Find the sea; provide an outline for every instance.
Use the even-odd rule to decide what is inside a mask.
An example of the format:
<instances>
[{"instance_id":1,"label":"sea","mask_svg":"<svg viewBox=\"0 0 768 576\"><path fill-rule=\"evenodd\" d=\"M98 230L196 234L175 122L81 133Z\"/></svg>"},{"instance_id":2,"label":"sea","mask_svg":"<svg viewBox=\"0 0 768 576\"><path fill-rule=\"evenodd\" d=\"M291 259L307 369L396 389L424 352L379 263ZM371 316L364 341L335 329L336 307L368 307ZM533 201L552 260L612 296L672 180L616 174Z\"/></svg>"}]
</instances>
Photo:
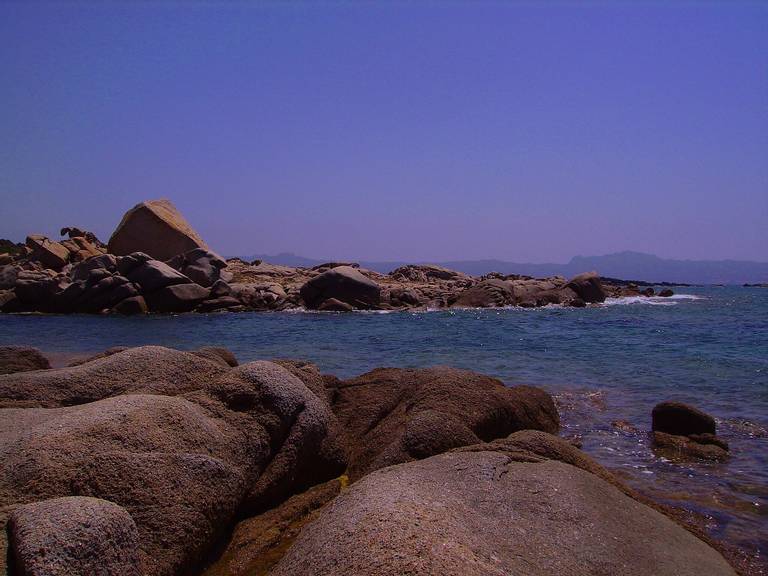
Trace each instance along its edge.
<instances>
[{"instance_id":1,"label":"sea","mask_svg":"<svg viewBox=\"0 0 768 576\"><path fill-rule=\"evenodd\" d=\"M33 345L48 354L55 366L115 346L161 345L184 350L219 344L233 351L241 362L258 359L293 358L313 361L325 372L349 378L380 366L409 367L444 365L466 368L493 376L509 385L526 384L540 386L555 396L561 415L563 435L581 444L584 450L639 491L659 501L686 509L716 537L738 548L750 561L755 574L768 574L768 302L768 289L755 287L679 287L671 298L622 298L582 309L561 307L349 313L271 312L200 314L133 317L72 315L0 315L0 344ZM715 416L719 435L731 444L731 457L722 463L672 460L655 453L649 439L652 406L667 399L689 403Z\"/></svg>"}]
</instances>

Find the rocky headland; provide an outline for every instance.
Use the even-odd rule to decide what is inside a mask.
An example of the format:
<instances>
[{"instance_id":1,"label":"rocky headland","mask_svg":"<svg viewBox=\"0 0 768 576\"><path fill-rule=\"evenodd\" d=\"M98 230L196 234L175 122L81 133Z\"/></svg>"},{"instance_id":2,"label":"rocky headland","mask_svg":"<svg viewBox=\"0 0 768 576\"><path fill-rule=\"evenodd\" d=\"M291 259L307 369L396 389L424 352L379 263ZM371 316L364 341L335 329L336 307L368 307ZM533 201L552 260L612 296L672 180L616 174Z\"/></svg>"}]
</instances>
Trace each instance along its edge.
<instances>
[{"instance_id":1,"label":"rocky headland","mask_svg":"<svg viewBox=\"0 0 768 576\"><path fill-rule=\"evenodd\" d=\"M384 274L361 268L355 263L331 262L308 268L287 267L260 261L246 262L237 258L226 260L211 250L174 206L167 199L143 202L127 212L106 245L93 234L76 227L64 227L60 233L67 238L58 241L39 235L29 235L24 245L0 241L0 311L8 313L32 312L141 314L150 312L161 313L306 309L324 311L440 309L455 307L537 307L553 304L577 307L603 302L607 297L654 296L654 288L603 279L595 272L586 272L569 279L559 276L543 278L492 273L477 277L432 265L406 265ZM657 295L668 296L673 292L667 288Z\"/></svg>"},{"instance_id":2,"label":"rocky headland","mask_svg":"<svg viewBox=\"0 0 768 576\"><path fill-rule=\"evenodd\" d=\"M231 352L214 346L191 352L147 346L111 349L63 368L50 369L41 353L29 348L0 348L0 508L0 571L25 576L83 575L157 576L316 575L453 574L485 576L515 574L720 576L737 574L728 550L676 510L651 503L558 434L561 421L550 394L531 386L510 386L480 373L444 367L417 369L382 368L345 380L321 372L313 364L297 360L256 361L240 365ZM710 443L716 440L712 417L684 404L662 403L653 410L651 435L666 434L683 442Z\"/></svg>"}]
</instances>

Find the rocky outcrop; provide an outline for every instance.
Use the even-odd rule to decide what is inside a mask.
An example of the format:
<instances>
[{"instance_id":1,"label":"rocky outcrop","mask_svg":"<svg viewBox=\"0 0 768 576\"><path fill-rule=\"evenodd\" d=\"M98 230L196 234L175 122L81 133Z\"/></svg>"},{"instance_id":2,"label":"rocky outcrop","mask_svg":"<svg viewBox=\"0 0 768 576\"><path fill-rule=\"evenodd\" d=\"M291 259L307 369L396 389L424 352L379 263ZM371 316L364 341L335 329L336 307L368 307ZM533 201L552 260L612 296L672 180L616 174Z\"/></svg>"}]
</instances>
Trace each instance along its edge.
<instances>
[{"instance_id":1,"label":"rocky outcrop","mask_svg":"<svg viewBox=\"0 0 768 576\"><path fill-rule=\"evenodd\" d=\"M69 260L69 250L61 244L41 235L29 235L26 240L26 244L31 250L32 258L38 261L46 268L54 270L60 270L66 265Z\"/></svg>"},{"instance_id":2,"label":"rocky outcrop","mask_svg":"<svg viewBox=\"0 0 768 576\"><path fill-rule=\"evenodd\" d=\"M233 524L237 515L274 507L296 492L340 475L346 466L345 455L333 433L338 428L324 395L317 396L287 369L270 362L255 362L230 369L227 355L205 350L223 361L155 347L121 351L71 368L0 376L0 405L20 407L0 409L0 509L24 510L24 505L69 495L104 499L126 510L138 528L138 573L148 576L171 576L197 570L211 548ZM88 525L88 539L116 526L109 515L101 515ZM77 522L81 507L63 509L59 528L66 531ZM108 553L115 540L100 543ZM67 550L57 550L50 557L67 556ZM97 542L88 542L84 550L96 550ZM44 530L33 523L32 532ZM10 534L20 533L13 524Z\"/></svg>"},{"instance_id":3,"label":"rocky outcrop","mask_svg":"<svg viewBox=\"0 0 768 576\"><path fill-rule=\"evenodd\" d=\"M22 346L0 346L0 375L38 370L51 369L50 361L38 350L34 348Z\"/></svg>"},{"instance_id":4,"label":"rocky outcrop","mask_svg":"<svg viewBox=\"0 0 768 576\"><path fill-rule=\"evenodd\" d=\"M348 266L340 266L328 270L311 279L301 287L301 296L307 307L313 309L319 308L325 300L334 299L360 309L366 309L375 307L379 304L381 288L377 283L364 275L358 270Z\"/></svg>"},{"instance_id":5,"label":"rocky outcrop","mask_svg":"<svg viewBox=\"0 0 768 576\"><path fill-rule=\"evenodd\" d=\"M423 460L390 467L370 474L337 497L299 537L271 573L275 576L356 574L377 575L393 574L493 576L504 574L548 575L555 574L598 574L647 575L650 566L657 576L734 576L733 570L720 554L660 513L632 499L616 487L590 471L520 447L514 450L482 446L471 450L447 453Z\"/></svg>"},{"instance_id":6,"label":"rocky outcrop","mask_svg":"<svg viewBox=\"0 0 768 576\"><path fill-rule=\"evenodd\" d=\"M86 497L62 497L20 506L11 515L8 528L14 573L24 576L89 576L95 574L106 576L140 576L139 553L139 532L130 514L121 506L104 500Z\"/></svg>"},{"instance_id":7,"label":"rocky outcrop","mask_svg":"<svg viewBox=\"0 0 768 576\"><path fill-rule=\"evenodd\" d=\"M165 199L142 202L127 212L109 240L108 247L109 253L120 256L138 252L143 252L158 260L164 261L197 248L209 250L205 243L171 202Z\"/></svg>"},{"instance_id":8,"label":"rocky outcrop","mask_svg":"<svg viewBox=\"0 0 768 576\"><path fill-rule=\"evenodd\" d=\"M664 454L674 458L689 457L711 460L722 460L728 456L729 446L726 441L716 436L716 423L713 417L689 405L677 402L662 402L654 407L652 414L652 431L654 446Z\"/></svg>"},{"instance_id":9,"label":"rocky outcrop","mask_svg":"<svg viewBox=\"0 0 768 576\"><path fill-rule=\"evenodd\" d=\"M523 429L537 429L555 433L559 427L559 418L551 396L540 389L524 386L507 387L498 380L469 371L445 367L423 369L382 368L337 384L334 393L333 409L344 429L350 449L348 474L353 481L374 470L390 465L428 457L456 447L495 439Z\"/></svg>"},{"instance_id":10,"label":"rocky outcrop","mask_svg":"<svg viewBox=\"0 0 768 576\"><path fill-rule=\"evenodd\" d=\"M60 232L69 238L56 242L42 236L30 236L27 247L0 243L0 312L32 312L125 314L204 312L279 311L301 308L331 312L362 310L444 309L452 306L474 308L517 306L529 308L554 305L580 307L603 301L608 294L614 297L653 295L651 287L641 293L636 285L614 279L611 285L592 272L567 280L558 276L540 279L525 276L490 273L478 278L434 265L405 265L386 275L362 268L356 263L330 262L308 268L275 265L259 260L249 263L236 257L226 261L210 250L168 200L142 202L127 213L106 247L93 234L76 227L65 227Z\"/></svg>"},{"instance_id":11,"label":"rocky outcrop","mask_svg":"<svg viewBox=\"0 0 768 576\"><path fill-rule=\"evenodd\" d=\"M578 296L582 300L586 303L597 303L604 302L606 298L606 294L602 286L599 275L595 272L588 272L576 276L568 282L567 287L574 291Z\"/></svg>"}]
</instances>

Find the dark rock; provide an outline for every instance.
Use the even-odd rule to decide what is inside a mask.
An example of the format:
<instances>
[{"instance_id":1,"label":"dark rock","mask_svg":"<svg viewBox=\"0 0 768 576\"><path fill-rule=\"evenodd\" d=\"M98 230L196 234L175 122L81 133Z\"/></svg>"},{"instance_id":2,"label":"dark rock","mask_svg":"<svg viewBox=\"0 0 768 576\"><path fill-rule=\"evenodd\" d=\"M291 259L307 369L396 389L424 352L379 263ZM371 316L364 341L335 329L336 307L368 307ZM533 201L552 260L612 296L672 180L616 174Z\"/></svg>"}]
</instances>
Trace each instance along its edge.
<instances>
[{"instance_id":1,"label":"dark rock","mask_svg":"<svg viewBox=\"0 0 768 576\"><path fill-rule=\"evenodd\" d=\"M126 298L117 303L113 308L114 311L123 315L129 315L144 314L149 311L148 306L143 296L139 295Z\"/></svg>"},{"instance_id":2,"label":"dark rock","mask_svg":"<svg viewBox=\"0 0 768 576\"><path fill-rule=\"evenodd\" d=\"M87 280L93 270L104 270L109 273L113 273L117 271L117 260L115 256L111 254L105 254L85 260L73 266L70 276L73 281L80 280Z\"/></svg>"},{"instance_id":3,"label":"dark rock","mask_svg":"<svg viewBox=\"0 0 768 576\"><path fill-rule=\"evenodd\" d=\"M224 296L219 298L209 299L204 301L197 306L196 311L204 313L224 310L228 310L241 307L241 302L232 296Z\"/></svg>"},{"instance_id":4,"label":"dark rock","mask_svg":"<svg viewBox=\"0 0 768 576\"><path fill-rule=\"evenodd\" d=\"M402 287L398 287L390 290L389 295L391 303L395 306L419 306L424 303L424 299L418 291L412 288Z\"/></svg>"},{"instance_id":5,"label":"dark rock","mask_svg":"<svg viewBox=\"0 0 768 576\"><path fill-rule=\"evenodd\" d=\"M142 293L145 295L157 292L166 287L175 285L186 284L191 284L191 280L166 264L157 260L148 260L132 268L124 275L132 282L140 286ZM127 259L123 259L119 265L121 274L124 267L123 262ZM206 296L208 292L206 289Z\"/></svg>"},{"instance_id":6,"label":"dark rock","mask_svg":"<svg viewBox=\"0 0 768 576\"><path fill-rule=\"evenodd\" d=\"M228 283L220 279L211 286L211 297L218 298L232 295L232 290Z\"/></svg>"},{"instance_id":7,"label":"dark rock","mask_svg":"<svg viewBox=\"0 0 768 576\"><path fill-rule=\"evenodd\" d=\"M582 308L586 307L586 302L580 298L573 298L575 299L571 300L569 304L571 307Z\"/></svg>"},{"instance_id":8,"label":"dark rock","mask_svg":"<svg viewBox=\"0 0 768 576\"><path fill-rule=\"evenodd\" d=\"M713 417L689 405L677 402L663 402L656 405L652 412L652 430L670 434L686 436L693 434L716 434L716 424Z\"/></svg>"},{"instance_id":9,"label":"dark rock","mask_svg":"<svg viewBox=\"0 0 768 576\"><path fill-rule=\"evenodd\" d=\"M117 255L126 255L136 252L143 252L158 260L163 261L197 248L208 250L207 246L170 201L165 199L142 202L127 212L109 240L108 252Z\"/></svg>"},{"instance_id":10,"label":"dark rock","mask_svg":"<svg viewBox=\"0 0 768 576\"><path fill-rule=\"evenodd\" d=\"M348 266L341 266L329 270L309 280L302 286L300 292L301 296L308 308L315 309L323 302L331 298L347 303L357 308L372 308L380 303L380 288L378 284L355 269Z\"/></svg>"},{"instance_id":11,"label":"dark rock","mask_svg":"<svg viewBox=\"0 0 768 576\"><path fill-rule=\"evenodd\" d=\"M725 459L729 456L727 443L712 435L694 435L690 437L665 433L656 431L652 433L654 451L659 454L671 460L683 460L694 459L720 461Z\"/></svg>"},{"instance_id":12,"label":"dark rock","mask_svg":"<svg viewBox=\"0 0 768 576\"><path fill-rule=\"evenodd\" d=\"M69 251L59 243L51 240L44 236L40 235L29 235L26 240L26 244L32 251L31 257L39 262L45 267L55 270L59 270L65 266L69 259Z\"/></svg>"},{"instance_id":13,"label":"dark rock","mask_svg":"<svg viewBox=\"0 0 768 576\"><path fill-rule=\"evenodd\" d=\"M177 270L197 284L206 287L210 287L221 278L222 270L228 265L220 256L201 248L197 248L176 256L168 260L167 264Z\"/></svg>"},{"instance_id":14,"label":"dark rock","mask_svg":"<svg viewBox=\"0 0 768 576\"><path fill-rule=\"evenodd\" d=\"M229 367L237 367L239 364L237 359L233 353L227 349L222 347L207 346L191 352L196 355L205 358L210 359Z\"/></svg>"},{"instance_id":15,"label":"dark rock","mask_svg":"<svg viewBox=\"0 0 768 576\"><path fill-rule=\"evenodd\" d=\"M24 576L89 576L97 574L104 576L140 576L139 549L139 532L130 514L122 507L111 502L95 498L73 496L52 499L21 506L15 509L10 517L8 527L14 573Z\"/></svg>"},{"instance_id":16,"label":"dark rock","mask_svg":"<svg viewBox=\"0 0 768 576\"><path fill-rule=\"evenodd\" d=\"M510 305L514 302L514 294L511 286L506 281L494 279L489 279L481 282L461 292L454 303L455 306L476 308L499 307Z\"/></svg>"},{"instance_id":17,"label":"dark rock","mask_svg":"<svg viewBox=\"0 0 768 576\"><path fill-rule=\"evenodd\" d=\"M6 265L0 266L0 290L11 289L15 286L17 280L19 269L13 265L10 264Z\"/></svg>"},{"instance_id":18,"label":"dark rock","mask_svg":"<svg viewBox=\"0 0 768 576\"><path fill-rule=\"evenodd\" d=\"M50 362L40 351L35 348L20 346L0 346L0 374L7 374L37 370L43 370L51 368Z\"/></svg>"},{"instance_id":19,"label":"dark rock","mask_svg":"<svg viewBox=\"0 0 768 576\"><path fill-rule=\"evenodd\" d=\"M168 286L145 296L145 298L151 310L157 312L188 312L194 309L200 303L209 297L210 290L196 284L188 283L190 284L176 284Z\"/></svg>"},{"instance_id":20,"label":"dark rock","mask_svg":"<svg viewBox=\"0 0 768 576\"><path fill-rule=\"evenodd\" d=\"M506 574L549 576L553 574L645 576L651 571L655 576L734 576L734 571L719 553L654 509L641 504L595 473L522 447L498 447L483 445L379 470L363 478L333 500L299 536L270 574L274 576L321 576L343 574L387 575L391 574L491 576ZM567 450L562 444L554 452Z\"/></svg>"},{"instance_id":21,"label":"dark rock","mask_svg":"<svg viewBox=\"0 0 768 576\"><path fill-rule=\"evenodd\" d=\"M576 276L568 282L567 287L574 291L585 303L599 303L605 301L606 295L601 283L600 278L596 272L588 272Z\"/></svg>"},{"instance_id":22,"label":"dark rock","mask_svg":"<svg viewBox=\"0 0 768 576\"><path fill-rule=\"evenodd\" d=\"M350 304L338 300L334 298L330 298L324 301L316 308L320 311L326 311L349 312L354 311L354 307Z\"/></svg>"},{"instance_id":23,"label":"dark rock","mask_svg":"<svg viewBox=\"0 0 768 576\"><path fill-rule=\"evenodd\" d=\"M389 275L396 280L427 283L427 282L439 280L446 281L454 281L463 282L471 280L469 276L463 273L434 265L406 265L392 271Z\"/></svg>"},{"instance_id":24,"label":"dark rock","mask_svg":"<svg viewBox=\"0 0 768 576\"><path fill-rule=\"evenodd\" d=\"M655 292L653 288L651 287L646 287L642 292L643 295L649 297L650 297L654 296Z\"/></svg>"},{"instance_id":25,"label":"dark rock","mask_svg":"<svg viewBox=\"0 0 768 576\"><path fill-rule=\"evenodd\" d=\"M674 293L672 289L666 288L659 292L658 296L661 297L670 297L674 295Z\"/></svg>"},{"instance_id":26,"label":"dark rock","mask_svg":"<svg viewBox=\"0 0 768 576\"><path fill-rule=\"evenodd\" d=\"M469 371L443 367L422 369L382 368L340 383L334 393L333 408L345 431L350 449L349 475L353 480L379 468L436 454L454 447L502 437L520 429L538 429L555 433L559 427L559 418L552 397L540 389L524 386L507 387L498 380Z\"/></svg>"}]
</instances>

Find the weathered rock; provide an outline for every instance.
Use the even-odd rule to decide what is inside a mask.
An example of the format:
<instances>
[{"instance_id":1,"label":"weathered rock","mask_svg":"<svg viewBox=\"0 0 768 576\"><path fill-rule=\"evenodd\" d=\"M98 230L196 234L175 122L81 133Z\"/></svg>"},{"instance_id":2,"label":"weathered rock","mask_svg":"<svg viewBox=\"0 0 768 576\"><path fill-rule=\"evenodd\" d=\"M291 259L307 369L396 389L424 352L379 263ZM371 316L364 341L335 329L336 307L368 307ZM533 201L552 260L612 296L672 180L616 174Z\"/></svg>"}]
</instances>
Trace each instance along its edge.
<instances>
[{"instance_id":1,"label":"weathered rock","mask_svg":"<svg viewBox=\"0 0 768 576\"><path fill-rule=\"evenodd\" d=\"M37 370L51 369L50 361L39 351L35 348L20 346L0 346L0 374L7 374Z\"/></svg>"},{"instance_id":2,"label":"weathered rock","mask_svg":"<svg viewBox=\"0 0 768 576\"><path fill-rule=\"evenodd\" d=\"M196 284L189 283L185 284L175 284L167 286L150 294L144 296L151 310L158 312L188 312L192 310L200 303L209 297L210 290Z\"/></svg>"},{"instance_id":3,"label":"weathered rock","mask_svg":"<svg viewBox=\"0 0 768 576\"><path fill-rule=\"evenodd\" d=\"M235 355L229 350L223 347L207 346L192 352L194 354L198 356L212 360L219 363L223 363L224 366L231 367L237 367L239 363Z\"/></svg>"},{"instance_id":4,"label":"weathered rock","mask_svg":"<svg viewBox=\"0 0 768 576\"><path fill-rule=\"evenodd\" d=\"M392 271L389 275L396 280L427 283L434 280L455 281L467 281L472 279L464 273L433 265L406 265Z\"/></svg>"},{"instance_id":5,"label":"weathered rock","mask_svg":"<svg viewBox=\"0 0 768 576\"><path fill-rule=\"evenodd\" d=\"M29 235L26 240L26 244L32 251L32 258L39 261L44 267L56 270L59 270L67 264L69 257L69 252L64 246L41 235Z\"/></svg>"},{"instance_id":6,"label":"weathered rock","mask_svg":"<svg viewBox=\"0 0 768 576\"><path fill-rule=\"evenodd\" d=\"M19 269L15 266L11 264L0 266L0 290L12 289L15 285L17 280Z\"/></svg>"},{"instance_id":7,"label":"weathered rock","mask_svg":"<svg viewBox=\"0 0 768 576\"><path fill-rule=\"evenodd\" d=\"M601 284L599 275L595 272L588 272L576 276L568 282L567 287L574 291L585 303L599 303L605 301L606 295Z\"/></svg>"},{"instance_id":8,"label":"weathered rock","mask_svg":"<svg viewBox=\"0 0 768 576\"><path fill-rule=\"evenodd\" d=\"M114 311L123 315L129 315L146 314L149 310L148 306L143 296L139 295L126 298L117 303L113 308Z\"/></svg>"},{"instance_id":9,"label":"weathered rock","mask_svg":"<svg viewBox=\"0 0 768 576\"><path fill-rule=\"evenodd\" d=\"M493 576L504 574L523 574L534 576L597 574L631 576L647 575L650 566L656 576L735 576L732 569L720 554L660 513L636 501L593 473L528 451L499 451L486 447L477 451L453 452L380 470L362 479L331 502L308 528L303 531L270 575L285 576L360 574L375 576L387 574Z\"/></svg>"},{"instance_id":10,"label":"weathered rock","mask_svg":"<svg viewBox=\"0 0 768 576\"><path fill-rule=\"evenodd\" d=\"M343 483L342 479L335 479L311 488L303 493L293 496L281 505L262 514L242 521L235 528L228 546L216 563L203 573L203 576L247 576L255 574L267 574L280 559L285 551L298 535L301 529L315 518L323 507L340 493Z\"/></svg>"},{"instance_id":11,"label":"weathered rock","mask_svg":"<svg viewBox=\"0 0 768 576\"><path fill-rule=\"evenodd\" d=\"M304 284L301 288L301 296L308 308L315 309L323 302L331 298L347 303L357 308L372 308L380 303L380 286L357 270L348 266L339 266L316 276Z\"/></svg>"},{"instance_id":12,"label":"weathered rock","mask_svg":"<svg viewBox=\"0 0 768 576\"><path fill-rule=\"evenodd\" d=\"M191 280L166 264L157 260L150 259L131 268L126 273L122 272L125 267L123 260L119 263L119 270L132 282L138 285L145 296L156 292L166 287L181 284L190 284Z\"/></svg>"},{"instance_id":13,"label":"weathered rock","mask_svg":"<svg viewBox=\"0 0 768 576\"><path fill-rule=\"evenodd\" d=\"M713 417L689 405L678 402L661 402L654 407L652 413L652 430L669 434L686 436L694 434L716 434L716 424Z\"/></svg>"},{"instance_id":14,"label":"weathered rock","mask_svg":"<svg viewBox=\"0 0 768 576\"><path fill-rule=\"evenodd\" d=\"M108 252L118 255L126 255L136 252L144 252L156 259L165 261L178 254L182 254L196 248L209 249L204 242L168 199L142 202L127 212L109 240Z\"/></svg>"},{"instance_id":15,"label":"weathered rock","mask_svg":"<svg viewBox=\"0 0 768 576\"><path fill-rule=\"evenodd\" d=\"M201 248L197 248L176 256L167 261L170 266L179 271L196 283L202 286L210 287L221 278L224 269L227 265L226 261L219 256Z\"/></svg>"},{"instance_id":16,"label":"weathered rock","mask_svg":"<svg viewBox=\"0 0 768 576\"><path fill-rule=\"evenodd\" d=\"M559 419L552 397L540 389L524 386L507 387L498 380L469 371L443 367L422 369L382 368L340 383L335 391L333 408L345 431L350 448L349 476L354 480L378 468L429 456L460 446L500 438L520 429L537 429L555 433L559 427Z\"/></svg>"},{"instance_id":17,"label":"weathered rock","mask_svg":"<svg viewBox=\"0 0 768 576\"><path fill-rule=\"evenodd\" d=\"M674 293L672 289L666 288L659 292L658 296L661 297L670 297L674 295Z\"/></svg>"},{"instance_id":18,"label":"weathered rock","mask_svg":"<svg viewBox=\"0 0 768 576\"><path fill-rule=\"evenodd\" d=\"M73 281L82 280L87 280L92 271L97 270L104 270L110 273L117 272L117 260L115 256L111 254L104 254L86 260L73 266L70 275Z\"/></svg>"},{"instance_id":19,"label":"weathered rock","mask_svg":"<svg viewBox=\"0 0 768 576\"><path fill-rule=\"evenodd\" d=\"M455 306L476 308L495 307L500 307L511 305L514 301L514 295L511 286L506 281L495 279L490 279L482 281L459 294L454 304Z\"/></svg>"},{"instance_id":20,"label":"weathered rock","mask_svg":"<svg viewBox=\"0 0 768 576\"><path fill-rule=\"evenodd\" d=\"M217 298L209 299L204 301L197 306L195 310L202 313L220 311L238 309L242 308L241 302L232 296L224 296Z\"/></svg>"},{"instance_id":21,"label":"weathered rock","mask_svg":"<svg viewBox=\"0 0 768 576\"><path fill-rule=\"evenodd\" d=\"M231 525L236 513L269 509L303 488L338 476L346 466L343 451L331 447L338 441L329 435L335 419L326 402L285 369L271 362L250 363L231 370L224 362L210 361L192 354L150 347L124 351L71 368L41 372L56 375L67 391L49 384L31 386L35 402L52 406L71 403L86 396L120 395L65 408L7 408L0 411L0 508L67 495L90 496L108 500L125 508L138 526L140 574L148 576L169 576L197 571L205 555ZM31 382L9 375L1 377L1 391L22 389Z\"/></svg>"},{"instance_id":22,"label":"weathered rock","mask_svg":"<svg viewBox=\"0 0 768 576\"><path fill-rule=\"evenodd\" d=\"M190 353L154 346L147 346L130 349L85 363L79 366L46 371L25 372L0 376L0 405L10 406L21 404L47 407L66 406L85 403L125 393L181 394L204 388L213 380L228 371L219 364Z\"/></svg>"},{"instance_id":23,"label":"weathered rock","mask_svg":"<svg viewBox=\"0 0 768 576\"><path fill-rule=\"evenodd\" d=\"M79 366L83 364L119 353L129 349L128 347L122 346L115 346L98 353L88 356L78 358L68 363L67 367Z\"/></svg>"},{"instance_id":24,"label":"weathered rock","mask_svg":"<svg viewBox=\"0 0 768 576\"><path fill-rule=\"evenodd\" d=\"M131 515L119 505L100 499L85 497L61 497L25 505L14 510L9 521L9 532L14 573L27 576L140 576L139 553L139 533Z\"/></svg>"},{"instance_id":25,"label":"weathered rock","mask_svg":"<svg viewBox=\"0 0 768 576\"><path fill-rule=\"evenodd\" d=\"M341 301L334 298L330 298L324 301L316 308L320 311L326 311L349 312L354 311L354 307L350 304Z\"/></svg>"},{"instance_id":26,"label":"weathered rock","mask_svg":"<svg viewBox=\"0 0 768 576\"><path fill-rule=\"evenodd\" d=\"M260 420L267 430L273 447L280 447L249 492L243 506L252 513L270 508L294 493L341 474L346 467L346 457L339 439L333 434L335 417L323 399L312 393L301 380L282 367L272 362L258 361L239 366L218 379L209 386L209 392L232 410L247 411L258 404L276 415L271 420Z\"/></svg>"},{"instance_id":27,"label":"weathered rock","mask_svg":"<svg viewBox=\"0 0 768 576\"><path fill-rule=\"evenodd\" d=\"M682 460L695 459L721 461L727 458L729 454L729 448L728 443L711 434L706 434L689 436L675 435L657 431L652 433L654 451L672 460Z\"/></svg>"}]
</instances>

